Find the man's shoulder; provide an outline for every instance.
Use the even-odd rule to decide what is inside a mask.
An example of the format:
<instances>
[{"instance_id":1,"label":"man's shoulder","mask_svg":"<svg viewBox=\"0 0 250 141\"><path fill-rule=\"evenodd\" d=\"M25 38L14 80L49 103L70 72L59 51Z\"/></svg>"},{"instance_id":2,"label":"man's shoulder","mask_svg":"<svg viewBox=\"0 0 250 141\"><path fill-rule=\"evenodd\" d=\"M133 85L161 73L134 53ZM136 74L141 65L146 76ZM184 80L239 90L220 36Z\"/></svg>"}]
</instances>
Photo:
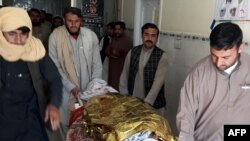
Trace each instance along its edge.
<instances>
[{"instance_id":1,"label":"man's shoulder","mask_svg":"<svg viewBox=\"0 0 250 141\"><path fill-rule=\"evenodd\" d=\"M134 48L138 48L144 46L141 44L139 45L132 47Z\"/></svg>"},{"instance_id":2,"label":"man's shoulder","mask_svg":"<svg viewBox=\"0 0 250 141\"><path fill-rule=\"evenodd\" d=\"M81 32L86 33L94 33L92 30L86 27L80 27Z\"/></svg>"},{"instance_id":3,"label":"man's shoulder","mask_svg":"<svg viewBox=\"0 0 250 141\"><path fill-rule=\"evenodd\" d=\"M157 46L156 46L153 48L163 53L166 52L164 50Z\"/></svg>"},{"instance_id":4,"label":"man's shoulder","mask_svg":"<svg viewBox=\"0 0 250 141\"><path fill-rule=\"evenodd\" d=\"M197 62L195 64L192 68L191 70L191 74L192 72L203 71L206 72L204 71L209 71L209 69L211 69L213 65L212 61L211 60L211 56L209 55L201 59Z\"/></svg>"},{"instance_id":5,"label":"man's shoulder","mask_svg":"<svg viewBox=\"0 0 250 141\"><path fill-rule=\"evenodd\" d=\"M95 32L90 29L86 27L81 27L80 30L82 35L84 36L88 36L90 38L96 37L97 39L97 36Z\"/></svg>"},{"instance_id":6,"label":"man's shoulder","mask_svg":"<svg viewBox=\"0 0 250 141\"><path fill-rule=\"evenodd\" d=\"M138 50L142 49L142 45L138 45L131 48L132 53L133 52L137 50Z\"/></svg>"},{"instance_id":7,"label":"man's shoulder","mask_svg":"<svg viewBox=\"0 0 250 141\"><path fill-rule=\"evenodd\" d=\"M250 58L250 54L245 53L241 53L240 60L241 65L245 67L250 67L250 60L249 62Z\"/></svg>"},{"instance_id":8,"label":"man's shoulder","mask_svg":"<svg viewBox=\"0 0 250 141\"><path fill-rule=\"evenodd\" d=\"M241 54L241 60L245 61L246 59L248 63L249 61L250 63L249 58L250 60L250 54L244 52L242 53Z\"/></svg>"},{"instance_id":9,"label":"man's shoulder","mask_svg":"<svg viewBox=\"0 0 250 141\"><path fill-rule=\"evenodd\" d=\"M67 29L63 26L61 26L56 28L52 31L51 35L62 34L62 33L66 33L65 30ZM63 32L63 31L64 31L64 32Z\"/></svg>"}]
</instances>

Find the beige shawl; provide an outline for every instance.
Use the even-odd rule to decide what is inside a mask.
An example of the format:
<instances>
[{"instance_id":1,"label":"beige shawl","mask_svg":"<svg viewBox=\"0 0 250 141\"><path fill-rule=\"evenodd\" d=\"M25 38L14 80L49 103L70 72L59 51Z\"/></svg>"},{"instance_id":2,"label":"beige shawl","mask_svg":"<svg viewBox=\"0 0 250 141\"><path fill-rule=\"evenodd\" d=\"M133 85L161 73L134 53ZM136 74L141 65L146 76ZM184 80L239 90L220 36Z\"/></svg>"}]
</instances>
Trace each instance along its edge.
<instances>
[{"instance_id":1,"label":"beige shawl","mask_svg":"<svg viewBox=\"0 0 250 141\"><path fill-rule=\"evenodd\" d=\"M29 36L25 44L26 45L17 45L9 43L5 38L2 33L12 31L24 26L28 27L31 31L32 30L32 26L31 21L27 13L24 9L13 7L5 7L0 9L0 56L2 56L5 60L10 61L16 61L20 59L26 61L36 61L44 57L45 54L45 50L43 45L40 40L32 36L32 31L29 32Z\"/></svg>"},{"instance_id":2,"label":"beige shawl","mask_svg":"<svg viewBox=\"0 0 250 141\"><path fill-rule=\"evenodd\" d=\"M77 86L79 86L78 81L77 73L73 62L72 55L72 54L69 48L70 45L69 40L67 36L68 35L67 30L65 27L66 26L62 26L57 28L53 31L55 35L54 38L55 36L56 45L57 49L58 61L62 69L67 76L70 80L73 83Z\"/></svg>"}]
</instances>

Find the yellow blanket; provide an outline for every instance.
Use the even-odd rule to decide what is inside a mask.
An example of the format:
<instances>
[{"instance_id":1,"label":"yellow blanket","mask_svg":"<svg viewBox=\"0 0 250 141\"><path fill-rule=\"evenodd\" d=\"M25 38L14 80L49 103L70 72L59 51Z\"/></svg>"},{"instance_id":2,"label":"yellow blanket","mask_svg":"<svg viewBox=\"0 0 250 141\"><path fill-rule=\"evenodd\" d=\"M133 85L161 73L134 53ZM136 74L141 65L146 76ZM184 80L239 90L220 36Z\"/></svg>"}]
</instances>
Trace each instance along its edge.
<instances>
[{"instance_id":1,"label":"yellow blanket","mask_svg":"<svg viewBox=\"0 0 250 141\"><path fill-rule=\"evenodd\" d=\"M86 103L85 108L87 112L83 119L91 119L91 129L85 129L85 131L91 131L99 136L101 140L108 141L122 141L127 138L136 133L141 131L148 130L154 132L156 137L165 141L173 141L178 140L173 136L172 136L170 127L167 120L156 113L152 107L136 98L131 96L126 96L114 93L115 94L110 94L98 96L92 98Z\"/></svg>"}]
</instances>

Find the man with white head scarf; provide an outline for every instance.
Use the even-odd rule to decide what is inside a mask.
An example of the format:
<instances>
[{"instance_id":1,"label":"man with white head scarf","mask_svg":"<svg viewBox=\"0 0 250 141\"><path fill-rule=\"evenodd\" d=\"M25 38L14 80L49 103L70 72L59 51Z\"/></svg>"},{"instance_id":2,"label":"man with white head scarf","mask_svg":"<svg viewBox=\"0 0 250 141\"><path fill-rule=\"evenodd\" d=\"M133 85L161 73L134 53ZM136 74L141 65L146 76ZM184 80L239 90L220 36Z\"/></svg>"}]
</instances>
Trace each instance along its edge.
<instances>
[{"instance_id":1,"label":"man with white head scarf","mask_svg":"<svg viewBox=\"0 0 250 141\"><path fill-rule=\"evenodd\" d=\"M50 123L52 130L56 130L59 128L60 118L58 108L61 103L61 91L62 85L58 71L51 59L46 54L45 50L40 40L32 36L32 25L29 17L27 13L24 9L12 7L5 7L0 9L0 85L0 141L34 141L48 141L48 137L46 133L44 121ZM49 95L45 95L45 90L48 90ZM44 88L45 84L47 84L47 89Z\"/></svg>"}]
</instances>

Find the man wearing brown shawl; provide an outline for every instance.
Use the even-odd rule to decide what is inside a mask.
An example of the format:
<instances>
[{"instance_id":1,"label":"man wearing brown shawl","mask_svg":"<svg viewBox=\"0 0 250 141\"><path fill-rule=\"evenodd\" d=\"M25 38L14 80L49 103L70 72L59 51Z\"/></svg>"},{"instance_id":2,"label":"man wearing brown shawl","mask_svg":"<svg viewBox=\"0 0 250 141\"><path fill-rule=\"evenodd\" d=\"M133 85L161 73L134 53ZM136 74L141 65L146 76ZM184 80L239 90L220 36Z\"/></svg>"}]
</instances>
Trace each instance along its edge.
<instances>
[{"instance_id":1,"label":"man wearing brown shawl","mask_svg":"<svg viewBox=\"0 0 250 141\"><path fill-rule=\"evenodd\" d=\"M127 37L125 33L126 29L126 26L124 22L123 22L120 21L115 23L114 34L115 34L110 44L107 48L106 51L106 55L107 55L109 59L108 78L108 84L117 90L119 90L119 86L120 76L122 72L124 63L126 56L129 51L133 46L132 41Z\"/></svg>"},{"instance_id":2,"label":"man wearing brown shawl","mask_svg":"<svg viewBox=\"0 0 250 141\"><path fill-rule=\"evenodd\" d=\"M61 102L61 89L62 85L60 80L60 76L55 65L45 53L45 50L40 40L39 40L32 36L32 25L29 17L27 13L24 9L12 7L5 7L0 9L0 66L0 141L48 141L48 137L46 133L44 121L49 121L53 130L57 130L59 128L60 118L58 108ZM47 84L50 95L45 95L44 82ZM49 103L47 106L47 99Z\"/></svg>"}]
</instances>

